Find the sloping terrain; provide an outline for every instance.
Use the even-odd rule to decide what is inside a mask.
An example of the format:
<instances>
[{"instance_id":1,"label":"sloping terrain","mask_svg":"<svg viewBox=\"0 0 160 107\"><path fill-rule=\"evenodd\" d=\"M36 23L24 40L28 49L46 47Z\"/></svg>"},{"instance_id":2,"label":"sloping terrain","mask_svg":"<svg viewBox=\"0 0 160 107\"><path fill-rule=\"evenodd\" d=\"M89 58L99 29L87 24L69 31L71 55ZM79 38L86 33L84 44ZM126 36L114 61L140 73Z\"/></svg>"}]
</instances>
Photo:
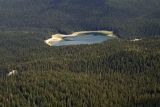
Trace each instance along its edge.
<instances>
[{"instance_id":1,"label":"sloping terrain","mask_svg":"<svg viewBox=\"0 0 160 107\"><path fill-rule=\"evenodd\" d=\"M160 9L159 4L160 6L160 1L158 0L101 0L44 0L0 0L0 27L10 29L30 29L51 30L55 32L68 32L70 33L74 31L85 30L95 30L99 29L112 30L116 33L123 37L130 36L158 36L160 33L160 17L159 13Z\"/></svg>"},{"instance_id":2,"label":"sloping terrain","mask_svg":"<svg viewBox=\"0 0 160 107\"><path fill-rule=\"evenodd\" d=\"M0 107L160 107L160 37L160 13L159 15L160 7L160 0L0 0ZM69 34L76 31L83 31L86 30L113 30L118 36L132 39L123 39L119 38L107 41L100 44L84 45L70 46L50 47L44 44L44 40L48 39L51 34L55 33Z\"/></svg>"},{"instance_id":3,"label":"sloping terrain","mask_svg":"<svg viewBox=\"0 0 160 107\"><path fill-rule=\"evenodd\" d=\"M12 32L4 31L0 33L0 71L0 107L74 107L112 107L159 107L160 93L160 39L157 38L143 39L139 41L135 41L116 39L99 44L56 47L50 47L46 45L42 39L46 33L20 32ZM16 69L16 74L8 76L8 73Z\"/></svg>"}]
</instances>

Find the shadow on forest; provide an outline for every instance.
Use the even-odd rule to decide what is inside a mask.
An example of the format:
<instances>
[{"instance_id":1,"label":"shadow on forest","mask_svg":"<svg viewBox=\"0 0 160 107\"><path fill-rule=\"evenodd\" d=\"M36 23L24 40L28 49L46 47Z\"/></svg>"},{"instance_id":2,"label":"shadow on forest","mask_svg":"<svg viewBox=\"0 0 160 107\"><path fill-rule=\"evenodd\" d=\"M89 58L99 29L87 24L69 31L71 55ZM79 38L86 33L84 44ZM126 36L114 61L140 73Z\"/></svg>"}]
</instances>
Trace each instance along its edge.
<instances>
[{"instance_id":1,"label":"shadow on forest","mask_svg":"<svg viewBox=\"0 0 160 107\"><path fill-rule=\"evenodd\" d=\"M135 103L132 102L124 107L160 107L160 98L149 98L144 100L133 102Z\"/></svg>"}]
</instances>

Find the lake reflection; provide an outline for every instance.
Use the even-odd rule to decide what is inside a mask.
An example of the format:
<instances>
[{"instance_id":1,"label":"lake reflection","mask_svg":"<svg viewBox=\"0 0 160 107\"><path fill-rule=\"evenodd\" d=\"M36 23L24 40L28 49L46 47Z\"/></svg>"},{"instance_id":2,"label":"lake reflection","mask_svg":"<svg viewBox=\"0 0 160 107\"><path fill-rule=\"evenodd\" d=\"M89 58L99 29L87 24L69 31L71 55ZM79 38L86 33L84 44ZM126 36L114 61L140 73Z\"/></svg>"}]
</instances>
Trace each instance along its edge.
<instances>
[{"instance_id":1,"label":"lake reflection","mask_svg":"<svg viewBox=\"0 0 160 107\"><path fill-rule=\"evenodd\" d=\"M89 44L100 43L109 39L111 39L111 37L100 34L97 35L93 34L83 34L85 35L81 35L72 37L64 37L62 41L60 41L57 43L53 44L53 46L57 46L70 45L85 44Z\"/></svg>"},{"instance_id":2,"label":"lake reflection","mask_svg":"<svg viewBox=\"0 0 160 107\"><path fill-rule=\"evenodd\" d=\"M75 36L68 35L66 36L67 35L62 35L61 37L61 35L57 37L57 35L53 36L55 35L53 35L51 40L49 41L48 39L47 43L48 41L50 42L50 46L57 46L72 45L86 44L90 44L101 43L105 41L114 38L110 36L107 36L107 34L94 32L90 32L92 33L82 33L78 34ZM57 41L55 40L58 39Z\"/></svg>"}]
</instances>

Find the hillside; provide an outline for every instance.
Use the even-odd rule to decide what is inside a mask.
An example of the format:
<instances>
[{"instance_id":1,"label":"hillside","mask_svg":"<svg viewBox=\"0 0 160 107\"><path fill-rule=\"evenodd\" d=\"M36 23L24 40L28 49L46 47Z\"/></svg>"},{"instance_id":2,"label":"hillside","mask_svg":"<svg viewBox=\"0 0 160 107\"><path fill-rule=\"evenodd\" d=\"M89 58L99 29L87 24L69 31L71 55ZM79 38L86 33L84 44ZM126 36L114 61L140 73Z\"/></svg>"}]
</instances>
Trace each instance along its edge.
<instances>
[{"instance_id":1,"label":"hillside","mask_svg":"<svg viewBox=\"0 0 160 107\"><path fill-rule=\"evenodd\" d=\"M0 28L3 29L33 30L54 31L56 33L62 32L66 32L70 33L74 31L87 30L112 30L118 34L122 37L141 36L159 36L160 32L160 17L159 13L160 9L159 4L160 6L160 1L158 0L101 0L44 0L0 0Z\"/></svg>"},{"instance_id":2,"label":"hillside","mask_svg":"<svg viewBox=\"0 0 160 107\"><path fill-rule=\"evenodd\" d=\"M160 13L160 0L0 0L0 107L160 107ZM94 42L94 44L68 45L64 46L60 45L50 47L44 42L49 39L49 42L56 42L54 40L58 38L63 41L72 41L77 40L76 43L81 38L71 38L83 31L86 35L76 36L78 37L92 34L93 39L98 41L99 37L104 35L99 35L98 30L104 33L104 29L106 34L112 35L112 32L117 37L110 39L101 38L105 42ZM91 42L91 38L87 40ZM50 36L53 35L50 41Z\"/></svg>"},{"instance_id":3,"label":"hillside","mask_svg":"<svg viewBox=\"0 0 160 107\"><path fill-rule=\"evenodd\" d=\"M50 47L46 45L42 39L47 33L23 32L25 31L13 32L4 31L0 33L0 51L1 55L0 60L0 106L3 107L55 107L86 107L90 106L95 107L99 106L102 107L160 107L160 84L159 80L160 74L160 39L158 38L143 39L135 42L130 40L116 39L105 42L101 44L71 46L55 47ZM16 75L7 76L8 73L13 70L17 70Z\"/></svg>"}]
</instances>

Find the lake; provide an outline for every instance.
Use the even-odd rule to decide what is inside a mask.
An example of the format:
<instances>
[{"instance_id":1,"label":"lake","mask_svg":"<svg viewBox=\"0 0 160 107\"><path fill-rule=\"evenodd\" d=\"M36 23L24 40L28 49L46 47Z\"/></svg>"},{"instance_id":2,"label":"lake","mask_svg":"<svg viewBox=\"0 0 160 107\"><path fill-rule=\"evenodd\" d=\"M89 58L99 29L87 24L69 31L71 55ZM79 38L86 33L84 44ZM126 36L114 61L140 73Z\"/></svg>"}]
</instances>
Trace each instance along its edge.
<instances>
[{"instance_id":1,"label":"lake","mask_svg":"<svg viewBox=\"0 0 160 107\"><path fill-rule=\"evenodd\" d=\"M82 31L84 32L78 32L77 34L77 32L70 35L60 35L60 33L57 37L57 35L52 35L52 38L50 39L48 39L48 42L46 39L46 43L48 43L48 45L53 46L57 46L72 45L87 44L103 43L101 42L103 42L114 38L115 37L110 34L112 33L107 32L109 33L105 33L100 31L97 32L93 31L95 32L89 31L84 31L86 32Z\"/></svg>"}]
</instances>

